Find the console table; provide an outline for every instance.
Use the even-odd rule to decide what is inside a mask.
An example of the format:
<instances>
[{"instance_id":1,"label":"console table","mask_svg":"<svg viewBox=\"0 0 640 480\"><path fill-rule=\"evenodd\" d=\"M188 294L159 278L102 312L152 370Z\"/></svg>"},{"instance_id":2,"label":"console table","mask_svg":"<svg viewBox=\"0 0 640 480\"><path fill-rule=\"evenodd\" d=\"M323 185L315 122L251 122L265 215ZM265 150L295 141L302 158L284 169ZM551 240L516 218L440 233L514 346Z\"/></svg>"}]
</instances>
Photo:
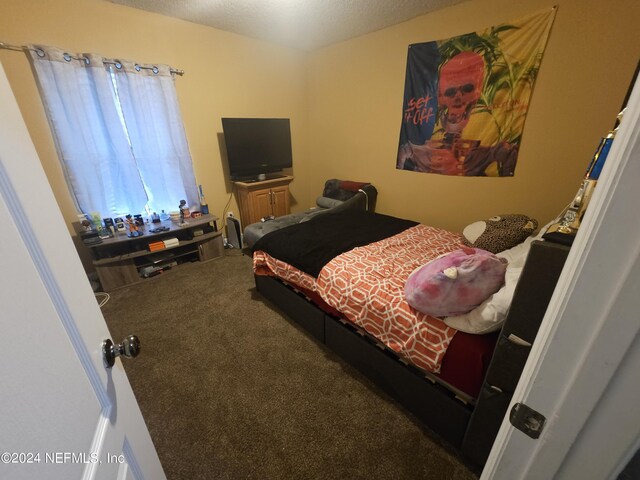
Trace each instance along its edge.
<instances>
[{"instance_id":1,"label":"console table","mask_svg":"<svg viewBox=\"0 0 640 480\"><path fill-rule=\"evenodd\" d=\"M85 246L90 250L95 268L103 289L107 292L142 281L188 261L206 261L224 256L222 233L217 228L217 217L212 215L204 215L200 217L185 219L185 225L179 225L170 221L147 224L140 228L143 235L136 237L128 237L126 233L116 233L113 237L104 239L99 243ZM168 246L159 250L150 251L150 245L170 239L178 239L169 241ZM169 229L155 234L149 230L164 226Z\"/></svg>"}]
</instances>

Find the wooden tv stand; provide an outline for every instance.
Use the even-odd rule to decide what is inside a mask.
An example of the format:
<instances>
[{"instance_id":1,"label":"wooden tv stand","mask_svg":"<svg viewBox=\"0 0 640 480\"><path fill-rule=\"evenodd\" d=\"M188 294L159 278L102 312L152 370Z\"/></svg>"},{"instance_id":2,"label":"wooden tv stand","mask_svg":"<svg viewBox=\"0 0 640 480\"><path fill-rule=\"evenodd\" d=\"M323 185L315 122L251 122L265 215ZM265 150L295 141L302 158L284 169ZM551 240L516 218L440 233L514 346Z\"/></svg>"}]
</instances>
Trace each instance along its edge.
<instances>
[{"instance_id":1,"label":"wooden tv stand","mask_svg":"<svg viewBox=\"0 0 640 480\"><path fill-rule=\"evenodd\" d=\"M217 217L212 215L204 215L197 218L185 218L186 225L181 226L170 221L149 224L141 227L142 236L129 238L126 233L116 233L114 237L105 239L100 243L85 246L90 250L96 271L104 291L108 292L129 285L143 281L150 277L188 261L206 261L224 256L224 248L222 234L217 228ZM149 244L169 239L174 237L179 241L177 245L150 252ZM148 231L158 227L168 227L166 231L155 233Z\"/></svg>"},{"instance_id":2,"label":"wooden tv stand","mask_svg":"<svg viewBox=\"0 0 640 480\"><path fill-rule=\"evenodd\" d=\"M290 210L289 185L293 180L293 176L281 176L281 177L259 181L248 182L238 181L234 182L236 189L238 206L240 211L240 217L243 228L251 224L258 222L264 217L272 216L277 217L289 214Z\"/></svg>"}]
</instances>

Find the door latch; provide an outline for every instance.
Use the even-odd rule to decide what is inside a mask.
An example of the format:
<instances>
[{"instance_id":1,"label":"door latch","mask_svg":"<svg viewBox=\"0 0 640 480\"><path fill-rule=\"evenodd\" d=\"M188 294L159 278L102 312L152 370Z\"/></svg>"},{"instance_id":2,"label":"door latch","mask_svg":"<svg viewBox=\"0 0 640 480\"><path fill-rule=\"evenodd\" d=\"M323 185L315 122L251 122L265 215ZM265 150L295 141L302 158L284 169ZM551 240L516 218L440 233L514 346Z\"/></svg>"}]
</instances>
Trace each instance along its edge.
<instances>
[{"instance_id":1,"label":"door latch","mask_svg":"<svg viewBox=\"0 0 640 480\"><path fill-rule=\"evenodd\" d=\"M516 403L511 410L509 418L510 422L513 426L532 438L535 439L539 438L545 423L546 419L543 415L527 406L526 404Z\"/></svg>"}]
</instances>

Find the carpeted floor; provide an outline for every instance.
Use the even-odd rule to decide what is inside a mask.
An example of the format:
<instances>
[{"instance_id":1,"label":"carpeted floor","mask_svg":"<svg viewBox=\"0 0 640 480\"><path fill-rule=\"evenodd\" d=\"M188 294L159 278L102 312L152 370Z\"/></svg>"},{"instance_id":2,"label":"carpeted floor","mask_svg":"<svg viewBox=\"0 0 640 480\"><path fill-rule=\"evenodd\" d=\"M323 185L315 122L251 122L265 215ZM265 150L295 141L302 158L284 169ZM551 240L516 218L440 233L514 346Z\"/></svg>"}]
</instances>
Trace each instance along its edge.
<instances>
[{"instance_id":1,"label":"carpeted floor","mask_svg":"<svg viewBox=\"0 0 640 480\"><path fill-rule=\"evenodd\" d=\"M169 480L304 479L444 479L469 480L477 478L451 450L445 448L429 431L366 379L322 345L313 340L255 291L250 258L229 250L224 258L205 263L185 264L165 274L112 293L109 301L102 309L114 341L119 342L130 332L139 336L143 347L138 358L123 362L166 473Z\"/></svg>"}]
</instances>

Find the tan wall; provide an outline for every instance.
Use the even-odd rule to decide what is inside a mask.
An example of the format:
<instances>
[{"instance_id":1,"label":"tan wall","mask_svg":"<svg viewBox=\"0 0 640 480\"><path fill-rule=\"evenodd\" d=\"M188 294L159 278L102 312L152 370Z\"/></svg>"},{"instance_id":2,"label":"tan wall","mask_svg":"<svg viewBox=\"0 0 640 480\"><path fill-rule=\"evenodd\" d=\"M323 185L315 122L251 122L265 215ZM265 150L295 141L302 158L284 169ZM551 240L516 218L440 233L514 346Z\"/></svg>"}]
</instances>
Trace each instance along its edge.
<instances>
[{"instance_id":1,"label":"tan wall","mask_svg":"<svg viewBox=\"0 0 640 480\"><path fill-rule=\"evenodd\" d=\"M336 177L373 182L379 189L378 211L456 230L473 221L502 213L525 212L545 223L559 213L576 192L582 176L601 136L612 127L640 55L640 30L636 27L640 14L640 3L635 0L557 0L559 7L530 105L515 175L511 178L477 178L453 177L396 170L395 165L401 119L407 49L408 44L443 39L518 19L552 6L550 1L474 0L315 52L308 61L310 126L309 149L314 181L319 189L323 178Z\"/></svg>"},{"instance_id":2,"label":"tan wall","mask_svg":"<svg viewBox=\"0 0 640 480\"><path fill-rule=\"evenodd\" d=\"M95 52L111 58L124 58L145 63L164 63L186 71L185 76L176 78L176 85L195 171L197 182L202 184L212 213L221 216L231 194L231 187L220 151L221 118L225 116L291 117L295 180L291 187L293 205L310 203L305 195L309 190L305 183L309 175L304 175L307 113L303 61L301 53L244 37L180 20L96 0L9 0L0 3L0 41L19 45L33 43L56 46L74 52ZM0 57L64 217L70 222L76 218L77 213L62 173L42 104L27 58L23 53L0 49ZM233 197L229 209L239 213Z\"/></svg>"},{"instance_id":3,"label":"tan wall","mask_svg":"<svg viewBox=\"0 0 640 480\"><path fill-rule=\"evenodd\" d=\"M227 181L220 150L221 116L279 116L292 118L295 182L291 185L293 211L307 209L321 190L324 180L332 177L371 181L380 189L378 211L456 230L473 220L507 212L525 212L545 222L559 212L572 198L600 136L612 126L640 54L640 32L633 23L640 15L640 3L635 0L557 0L559 7L531 103L515 177L506 179L448 177L395 170L395 163L401 115L407 47L411 43L441 39L519 18L551 6L542 0L474 0L308 54L298 52L199 25L96 0L11 0L0 3L0 41L15 44L42 43L80 52L92 52L149 63L165 63L186 71L176 82L197 180L204 186L212 213L220 215L231 196L231 184ZM70 223L77 214L63 177L31 70L24 54L0 49L0 57L64 216ZM237 212L234 198L229 208Z\"/></svg>"}]
</instances>

